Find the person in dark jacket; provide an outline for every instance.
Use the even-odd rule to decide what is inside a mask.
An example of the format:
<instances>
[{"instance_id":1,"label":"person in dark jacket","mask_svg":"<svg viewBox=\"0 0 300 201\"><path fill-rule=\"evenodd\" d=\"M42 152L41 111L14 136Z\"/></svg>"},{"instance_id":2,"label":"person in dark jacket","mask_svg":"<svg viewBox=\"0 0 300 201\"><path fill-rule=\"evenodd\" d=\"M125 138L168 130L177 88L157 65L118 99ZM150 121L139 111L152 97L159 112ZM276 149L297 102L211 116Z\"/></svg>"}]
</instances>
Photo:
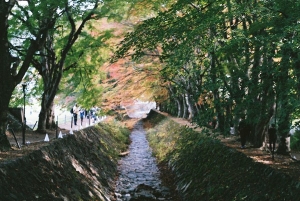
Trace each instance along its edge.
<instances>
[{"instance_id":1,"label":"person in dark jacket","mask_svg":"<svg viewBox=\"0 0 300 201\"><path fill-rule=\"evenodd\" d=\"M277 136L276 131L275 124L272 124L270 128L268 129L269 141L269 148L272 153L273 154L274 154L276 141L277 141Z\"/></svg>"},{"instance_id":2,"label":"person in dark jacket","mask_svg":"<svg viewBox=\"0 0 300 201\"><path fill-rule=\"evenodd\" d=\"M241 147L243 150L246 146L246 143L247 139L251 132L251 128L250 127L247 123L245 119L245 116L242 116L238 126L238 130L241 140Z\"/></svg>"},{"instance_id":3,"label":"person in dark jacket","mask_svg":"<svg viewBox=\"0 0 300 201\"><path fill-rule=\"evenodd\" d=\"M81 125L82 127L84 117L85 115L85 111L82 107L80 110L80 113Z\"/></svg>"}]
</instances>

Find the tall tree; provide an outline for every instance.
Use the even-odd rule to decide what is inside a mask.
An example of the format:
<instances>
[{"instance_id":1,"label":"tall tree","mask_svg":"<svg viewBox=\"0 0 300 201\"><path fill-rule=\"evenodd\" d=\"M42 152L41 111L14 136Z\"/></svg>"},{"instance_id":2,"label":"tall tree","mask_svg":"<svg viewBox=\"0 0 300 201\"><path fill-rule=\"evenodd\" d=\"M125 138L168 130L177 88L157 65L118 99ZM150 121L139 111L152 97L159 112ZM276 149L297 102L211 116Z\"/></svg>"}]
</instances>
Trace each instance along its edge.
<instances>
[{"instance_id":1,"label":"tall tree","mask_svg":"<svg viewBox=\"0 0 300 201\"><path fill-rule=\"evenodd\" d=\"M17 4L17 0L8 0L0 2L0 30L1 28L0 37L0 82L1 87L0 88L0 150L6 150L10 148L10 145L6 135L7 115L9 102L14 89L21 81L29 67L32 59L35 53L40 50L41 47L45 41L49 30L53 28L55 21L55 17L48 21L40 21L37 27L31 27L32 31L31 34L24 34L20 35L25 37L21 39L23 42L28 44L24 50L23 55L18 55L14 50L13 52L14 47L10 41L13 41L13 36L9 36L10 25L9 22L16 20L13 14L17 11L12 8ZM23 16L21 23L34 23L36 20L32 18L32 14L28 16ZM56 12L57 11L49 10L44 15L50 15L55 16ZM21 38L19 36L15 35L16 40ZM27 33L30 33L29 29Z\"/></svg>"},{"instance_id":2,"label":"tall tree","mask_svg":"<svg viewBox=\"0 0 300 201\"><path fill-rule=\"evenodd\" d=\"M86 55L92 51L88 51L89 43L87 40L85 44L86 48L82 47L78 49L72 49L72 48L77 40L92 39L87 34L83 34L84 30L84 27L88 21L97 17L97 9L100 1L85 1L84 3L80 2L77 4L66 1L62 12L65 19L58 20L56 24L57 29L52 30L47 39L43 49L37 57L32 62L42 77L43 81L44 91L42 95L41 108L39 116L38 130L43 132L46 128L50 128L54 126L55 118L53 109L54 99L58 91L61 80L63 76L63 73L68 71L72 68L78 68L78 62L82 59L87 59ZM68 56L72 58L72 61L67 66L65 62ZM57 40L58 36L62 36L63 40ZM81 34L86 35L80 38ZM88 5L90 9L85 9Z\"/></svg>"},{"instance_id":3,"label":"tall tree","mask_svg":"<svg viewBox=\"0 0 300 201\"><path fill-rule=\"evenodd\" d=\"M290 1L284 2L275 0L266 2L256 1L249 3L249 1L231 1L227 0L209 1L189 1L181 0L173 4L168 10L159 13L156 17L146 20L135 27L135 30L127 35L116 53L115 58L126 56L130 56L134 59L149 55L149 53L159 47L161 51L160 58L168 68L174 70L161 71L162 80L172 81L176 89L180 88L181 82L175 82L179 77L186 76L185 81L193 82L192 94L201 97L209 91L213 92L213 112L217 115L222 131L226 131L229 120L236 124L241 114L246 114L247 118L253 129L251 140L255 146L261 146L266 128L277 117L278 128L283 140L282 145L287 134L290 122L289 117L298 106L295 94L299 94L293 83L299 78L298 63L298 55L295 51L299 41L297 32L298 28L297 20L299 16L296 11L299 7L299 3ZM199 75L203 76L200 83L196 81L197 76L188 76L187 71L181 71L182 67L189 63L193 63L193 67L204 70ZM197 110L196 116L201 115L201 110ZM183 88L191 85L185 82ZM283 79L287 82L279 81ZM180 93L185 93L183 89ZM274 114L278 110L278 115Z\"/></svg>"},{"instance_id":4,"label":"tall tree","mask_svg":"<svg viewBox=\"0 0 300 201\"><path fill-rule=\"evenodd\" d=\"M89 1L71 1L49 2L41 2L39 10L59 7L58 17L55 24L55 28L50 31L43 47L35 56L32 60L33 66L37 69L43 80L43 93L41 99L41 108L39 117L38 130L43 131L47 128L54 126L54 115L53 111L54 99L59 89L60 82L64 75L72 74L71 84L75 85L70 87L74 89L79 86L77 81L84 81L88 83L90 79L83 79L89 77L95 73L98 67L104 60L99 48L105 46L105 42L111 35L110 30L100 31L96 30L95 26L95 21L102 18L118 18L119 15L107 7L114 6L116 2L92 0ZM35 11L35 6L36 2L30 1L27 7L20 7L21 11L18 16L29 15L29 13L33 13L36 19L41 19L40 13ZM94 23L88 23L93 19ZM48 20L44 15L44 20ZM31 24L26 24L27 28ZM21 55L22 50L19 50Z\"/></svg>"}]
</instances>

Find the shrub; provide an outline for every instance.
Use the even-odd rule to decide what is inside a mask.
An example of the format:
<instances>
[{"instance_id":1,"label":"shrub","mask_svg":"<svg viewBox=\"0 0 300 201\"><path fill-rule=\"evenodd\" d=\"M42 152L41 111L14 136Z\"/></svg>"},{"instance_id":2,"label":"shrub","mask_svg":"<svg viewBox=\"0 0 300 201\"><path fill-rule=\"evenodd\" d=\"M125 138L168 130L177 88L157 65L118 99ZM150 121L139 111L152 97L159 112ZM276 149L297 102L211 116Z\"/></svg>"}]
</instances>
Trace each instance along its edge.
<instances>
[{"instance_id":1,"label":"shrub","mask_svg":"<svg viewBox=\"0 0 300 201\"><path fill-rule=\"evenodd\" d=\"M300 151L300 131L297 130L294 134L294 135L291 136L291 140L290 144L291 150Z\"/></svg>"}]
</instances>

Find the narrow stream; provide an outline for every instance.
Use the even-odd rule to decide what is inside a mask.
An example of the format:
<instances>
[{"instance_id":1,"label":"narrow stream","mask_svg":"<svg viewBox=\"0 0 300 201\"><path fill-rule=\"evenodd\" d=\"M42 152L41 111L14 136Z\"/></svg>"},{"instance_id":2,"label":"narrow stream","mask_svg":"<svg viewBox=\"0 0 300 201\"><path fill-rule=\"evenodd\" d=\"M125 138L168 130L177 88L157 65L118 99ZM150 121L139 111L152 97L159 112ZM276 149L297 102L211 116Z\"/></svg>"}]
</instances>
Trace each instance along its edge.
<instances>
[{"instance_id":1,"label":"narrow stream","mask_svg":"<svg viewBox=\"0 0 300 201\"><path fill-rule=\"evenodd\" d=\"M143 128L142 121L138 121L135 126L130 136L131 142L129 149L129 154L121 159L119 162L119 176L118 180L116 184L116 191L117 201L140 201L163 200L168 201L172 200L169 189L163 186L159 177L160 173L156 163L156 159L152 156L152 152L148 142L146 138L146 132Z\"/></svg>"}]
</instances>

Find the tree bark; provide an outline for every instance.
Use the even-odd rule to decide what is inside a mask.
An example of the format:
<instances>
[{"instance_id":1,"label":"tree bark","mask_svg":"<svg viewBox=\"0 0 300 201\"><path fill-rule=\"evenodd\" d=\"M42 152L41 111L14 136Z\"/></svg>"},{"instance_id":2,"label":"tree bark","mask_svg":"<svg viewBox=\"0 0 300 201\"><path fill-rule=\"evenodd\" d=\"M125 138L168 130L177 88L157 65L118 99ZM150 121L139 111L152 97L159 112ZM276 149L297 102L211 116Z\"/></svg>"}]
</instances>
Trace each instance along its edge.
<instances>
[{"instance_id":1,"label":"tree bark","mask_svg":"<svg viewBox=\"0 0 300 201\"><path fill-rule=\"evenodd\" d=\"M46 126L47 129L52 129L56 128L55 117L54 103L52 100L52 103L51 103L49 108L48 109L47 113Z\"/></svg>"},{"instance_id":2,"label":"tree bark","mask_svg":"<svg viewBox=\"0 0 300 201\"><path fill-rule=\"evenodd\" d=\"M0 150L5 151L10 148L10 144L8 140L6 135L7 117L8 107L11 96L15 86L16 85L10 72L11 63L11 56L9 52L9 47L7 35L7 31L8 27L7 22L9 13L11 9L8 3L5 3L5 1L0 1L0 30L1 28L0 35L0 87L0 125Z\"/></svg>"},{"instance_id":3,"label":"tree bark","mask_svg":"<svg viewBox=\"0 0 300 201\"><path fill-rule=\"evenodd\" d=\"M196 112L195 105L194 101L192 99L190 94L188 93L186 93L185 97L185 101L186 101L189 114L188 116L188 120L191 121L192 121Z\"/></svg>"},{"instance_id":4,"label":"tree bark","mask_svg":"<svg viewBox=\"0 0 300 201\"><path fill-rule=\"evenodd\" d=\"M188 109L187 104L185 98L185 94L182 94L183 109L183 111L182 118L187 119L188 117Z\"/></svg>"},{"instance_id":5,"label":"tree bark","mask_svg":"<svg viewBox=\"0 0 300 201\"><path fill-rule=\"evenodd\" d=\"M177 111L178 109L177 113L177 117L180 118L182 116L183 112L182 107L182 102L181 104L182 100L181 102L177 97L176 101L177 105Z\"/></svg>"},{"instance_id":6,"label":"tree bark","mask_svg":"<svg viewBox=\"0 0 300 201\"><path fill-rule=\"evenodd\" d=\"M41 107L41 111L40 109L38 124L37 131L41 133L47 132L46 131L46 121L47 115L46 108L42 106Z\"/></svg>"},{"instance_id":7,"label":"tree bark","mask_svg":"<svg viewBox=\"0 0 300 201\"><path fill-rule=\"evenodd\" d=\"M54 104L53 104L55 96L58 90L58 86L60 82L62 74L58 75L59 76L55 79L56 78L51 79L47 79L49 78L47 73L46 73L42 76L47 78L42 80L44 80L44 90L42 97L41 107L39 117L38 126L37 130L40 132L44 132L47 130L45 129L50 129L55 127L55 118L54 109L53 111Z\"/></svg>"},{"instance_id":8,"label":"tree bark","mask_svg":"<svg viewBox=\"0 0 300 201\"><path fill-rule=\"evenodd\" d=\"M60 82L62 77L62 72L63 72L62 68L63 62L56 63L55 58L57 58L49 55L55 55L55 51L53 47L53 43L54 41L52 36L48 36L45 45L44 49L41 51L44 56L39 60L41 61L34 60L34 65L42 77L43 83L43 90L41 106L39 117L38 126L37 130L42 133L44 133L48 129L54 128L55 126L54 109L53 111L54 104L53 104L58 88Z\"/></svg>"},{"instance_id":9,"label":"tree bark","mask_svg":"<svg viewBox=\"0 0 300 201\"><path fill-rule=\"evenodd\" d=\"M288 66L290 62L290 57L291 49L290 49L288 44L284 44L282 47L282 61L280 65L280 72L277 83L278 83L277 90L278 104L277 108L278 114L277 113L278 119L278 132L280 141L278 147L277 152L281 154L288 154L288 148L286 144L286 139L288 135L290 127L290 115L292 111L292 107L289 102L289 90L286 90L290 88L289 87L287 80L289 79L289 69L285 66Z\"/></svg>"}]
</instances>

